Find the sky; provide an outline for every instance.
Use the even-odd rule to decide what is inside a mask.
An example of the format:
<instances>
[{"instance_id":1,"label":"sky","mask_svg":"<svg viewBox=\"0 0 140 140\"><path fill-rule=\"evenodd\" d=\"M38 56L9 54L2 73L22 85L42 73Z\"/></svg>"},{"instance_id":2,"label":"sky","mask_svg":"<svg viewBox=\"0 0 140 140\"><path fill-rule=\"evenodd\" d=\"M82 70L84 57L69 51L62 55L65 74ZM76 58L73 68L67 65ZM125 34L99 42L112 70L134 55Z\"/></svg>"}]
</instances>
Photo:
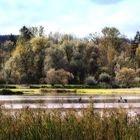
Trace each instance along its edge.
<instances>
[{"instance_id":1,"label":"sky","mask_svg":"<svg viewBox=\"0 0 140 140\"><path fill-rule=\"evenodd\" d=\"M0 0L0 34L19 34L19 31L24 25L28 27L37 26L43 25L45 29L47 34L51 32L55 33L56 32L72 34L78 37L84 37L91 33L100 32L105 27L114 27L118 28L121 33L125 35L129 38L133 38L136 32L136 31L140 30L140 0Z\"/></svg>"}]
</instances>

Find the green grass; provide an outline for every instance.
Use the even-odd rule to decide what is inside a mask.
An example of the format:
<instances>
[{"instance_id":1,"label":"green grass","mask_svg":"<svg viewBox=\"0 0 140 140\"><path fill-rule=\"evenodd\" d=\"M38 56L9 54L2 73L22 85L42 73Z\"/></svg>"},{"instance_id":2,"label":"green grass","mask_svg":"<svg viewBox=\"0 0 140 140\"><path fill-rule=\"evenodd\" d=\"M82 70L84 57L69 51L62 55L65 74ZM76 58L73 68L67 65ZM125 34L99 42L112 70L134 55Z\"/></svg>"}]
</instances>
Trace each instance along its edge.
<instances>
[{"instance_id":1,"label":"green grass","mask_svg":"<svg viewBox=\"0 0 140 140\"><path fill-rule=\"evenodd\" d=\"M51 85L42 84L44 85L7 85L10 86L14 86L17 88L6 88L15 92L19 91L23 92L26 95L50 95L63 94L67 94L65 93L69 94L86 95L103 95L101 96L108 95L133 95L140 94L140 88L120 89L102 89L84 88L84 85L83 88L79 88L77 87L82 85L65 85L70 87L72 88L65 88L59 85L56 85L56 87L52 87ZM2 88L0 89L1 91L2 89Z\"/></svg>"},{"instance_id":2,"label":"green grass","mask_svg":"<svg viewBox=\"0 0 140 140\"><path fill-rule=\"evenodd\" d=\"M15 91L20 91L24 93L26 95L57 95L57 94L59 95L60 93L60 96L62 91L62 94L67 94L82 95L97 95L101 96L100 95L104 96L111 95L139 95L140 93L140 89L53 89L47 88L49 89L8 89L13 91L17 92ZM48 92L45 92L46 91Z\"/></svg>"},{"instance_id":3,"label":"green grass","mask_svg":"<svg viewBox=\"0 0 140 140\"><path fill-rule=\"evenodd\" d=\"M77 93L81 94L85 94L98 95L131 95L140 94L140 89L135 89L131 88L133 89L77 89Z\"/></svg>"},{"instance_id":4,"label":"green grass","mask_svg":"<svg viewBox=\"0 0 140 140\"><path fill-rule=\"evenodd\" d=\"M80 114L77 110L73 109L65 111L59 110L55 110L51 111L38 109L36 110L27 108L20 110L8 110L0 109L0 140L140 140L140 116L138 115L135 117L128 116L126 112L120 109L118 110L104 110L103 116L102 116L92 108L88 107L90 108L86 110L81 110Z\"/></svg>"}]
</instances>

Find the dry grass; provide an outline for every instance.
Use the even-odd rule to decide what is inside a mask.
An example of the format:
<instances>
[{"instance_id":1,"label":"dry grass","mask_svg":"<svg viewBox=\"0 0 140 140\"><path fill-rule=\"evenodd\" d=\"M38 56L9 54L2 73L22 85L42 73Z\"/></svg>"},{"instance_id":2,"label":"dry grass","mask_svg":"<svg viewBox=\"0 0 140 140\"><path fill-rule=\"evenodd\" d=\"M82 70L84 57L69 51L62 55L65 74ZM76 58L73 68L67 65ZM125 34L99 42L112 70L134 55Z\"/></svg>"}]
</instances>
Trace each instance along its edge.
<instances>
[{"instance_id":1,"label":"dry grass","mask_svg":"<svg viewBox=\"0 0 140 140\"><path fill-rule=\"evenodd\" d=\"M126 112L122 110L104 110L103 114L102 116L92 108L90 106L89 109L80 111L73 109L65 111L59 110L43 110L39 109L35 110L27 108L20 110L10 110L0 109L0 140L140 140L140 116L138 115L134 117L128 116Z\"/></svg>"}]
</instances>

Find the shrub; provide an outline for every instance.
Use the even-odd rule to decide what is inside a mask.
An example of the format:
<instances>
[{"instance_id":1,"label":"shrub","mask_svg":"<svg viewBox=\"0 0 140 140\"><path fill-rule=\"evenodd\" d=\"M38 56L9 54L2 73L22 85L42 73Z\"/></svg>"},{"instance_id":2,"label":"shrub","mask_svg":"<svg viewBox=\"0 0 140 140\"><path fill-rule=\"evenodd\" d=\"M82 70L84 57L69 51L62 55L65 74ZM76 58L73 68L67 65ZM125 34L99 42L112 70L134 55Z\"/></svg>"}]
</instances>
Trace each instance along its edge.
<instances>
[{"instance_id":1,"label":"shrub","mask_svg":"<svg viewBox=\"0 0 140 140\"><path fill-rule=\"evenodd\" d=\"M73 74L69 72L64 70L65 69L54 70L56 69L50 69L47 73L47 79L46 79L48 84L53 84L51 85L56 84L64 84L62 85L67 84L68 84L68 81L73 78Z\"/></svg>"},{"instance_id":2,"label":"shrub","mask_svg":"<svg viewBox=\"0 0 140 140\"><path fill-rule=\"evenodd\" d=\"M4 85L0 85L0 88L9 88L16 89L16 86L11 85L7 85L3 84Z\"/></svg>"},{"instance_id":3,"label":"shrub","mask_svg":"<svg viewBox=\"0 0 140 140\"><path fill-rule=\"evenodd\" d=\"M2 89L4 90L0 91L0 95L22 95L24 93L19 91L15 92L11 91L12 90L8 90Z\"/></svg>"},{"instance_id":4,"label":"shrub","mask_svg":"<svg viewBox=\"0 0 140 140\"><path fill-rule=\"evenodd\" d=\"M140 82L140 77L135 77L134 79L134 83L137 84L139 84Z\"/></svg>"},{"instance_id":5,"label":"shrub","mask_svg":"<svg viewBox=\"0 0 140 140\"><path fill-rule=\"evenodd\" d=\"M116 73L116 77L115 78L116 80L120 85L128 87L132 84L134 84L135 79L136 75L136 71L135 70L131 68L124 67L122 68L118 71Z\"/></svg>"},{"instance_id":6,"label":"shrub","mask_svg":"<svg viewBox=\"0 0 140 140\"><path fill-rule=\"evenodd\" d=\"M104 82L102 82L98 84L98 88L104 88L105 89L112 88L112 86L111 85Z\"/></svg>"},{"instance_id":7,"label":"shrub","mask_svg":"<svg viewBox=\"0 0 140 140\"><path fill-rule=\"evenodd\" d=\"M136 70L136 75L140 77L140 68L139 68L137 69Z\"/></svg>"},{"instance_id":8,"label":"shrub","mask_svg":"<svg viewBox=\"0 0 140 140\"><path fill-rule=\"evenodd\" d=\"M88 85L93 85L97 84L97 81L96 81L94 76L88 76L85 80L85 84Z\"/></svg>"},{"instance_id":9,"label":"shrub","mask_svg":"<svg viewBox=\"0 0 140 140\"><path fill-rule=\"evenodd\" d=\"M101 73L99 76L99 82L108 83L112 82L111 81L111 76L107 73L103 72L105 73Z\"/></svg>"}]
</instances>

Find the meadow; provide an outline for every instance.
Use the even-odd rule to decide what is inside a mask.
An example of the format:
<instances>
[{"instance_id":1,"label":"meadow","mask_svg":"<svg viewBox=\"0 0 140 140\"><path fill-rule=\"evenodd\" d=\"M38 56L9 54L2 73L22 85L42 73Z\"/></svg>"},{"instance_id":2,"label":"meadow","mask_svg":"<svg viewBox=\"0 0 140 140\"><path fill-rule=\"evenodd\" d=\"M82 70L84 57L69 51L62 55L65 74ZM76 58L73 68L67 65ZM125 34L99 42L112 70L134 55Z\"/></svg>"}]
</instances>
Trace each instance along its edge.
<instances>
[{"instance_id":1,"label":"meadow","mask_svg":"<svg viewBox=\"0 0 140 140\"><path fill-rule=\"evenodd\" d=\"M111 96L116 95L120 96L123 95L139 95L140 93L140 88L118 88L114 89L100 88L96 88L91 86L79 85L57 85L51 86L53 85L46 84L40 85L40 84L38 85L2 85L0 89L0 91L4 89L7 90L9 90L16 93L16 92L23 93L25 95L59 95L63 94L78 95L100 95L98 96L103 95L101 96L113 95Z\"/></svg>"}]
</instances>

